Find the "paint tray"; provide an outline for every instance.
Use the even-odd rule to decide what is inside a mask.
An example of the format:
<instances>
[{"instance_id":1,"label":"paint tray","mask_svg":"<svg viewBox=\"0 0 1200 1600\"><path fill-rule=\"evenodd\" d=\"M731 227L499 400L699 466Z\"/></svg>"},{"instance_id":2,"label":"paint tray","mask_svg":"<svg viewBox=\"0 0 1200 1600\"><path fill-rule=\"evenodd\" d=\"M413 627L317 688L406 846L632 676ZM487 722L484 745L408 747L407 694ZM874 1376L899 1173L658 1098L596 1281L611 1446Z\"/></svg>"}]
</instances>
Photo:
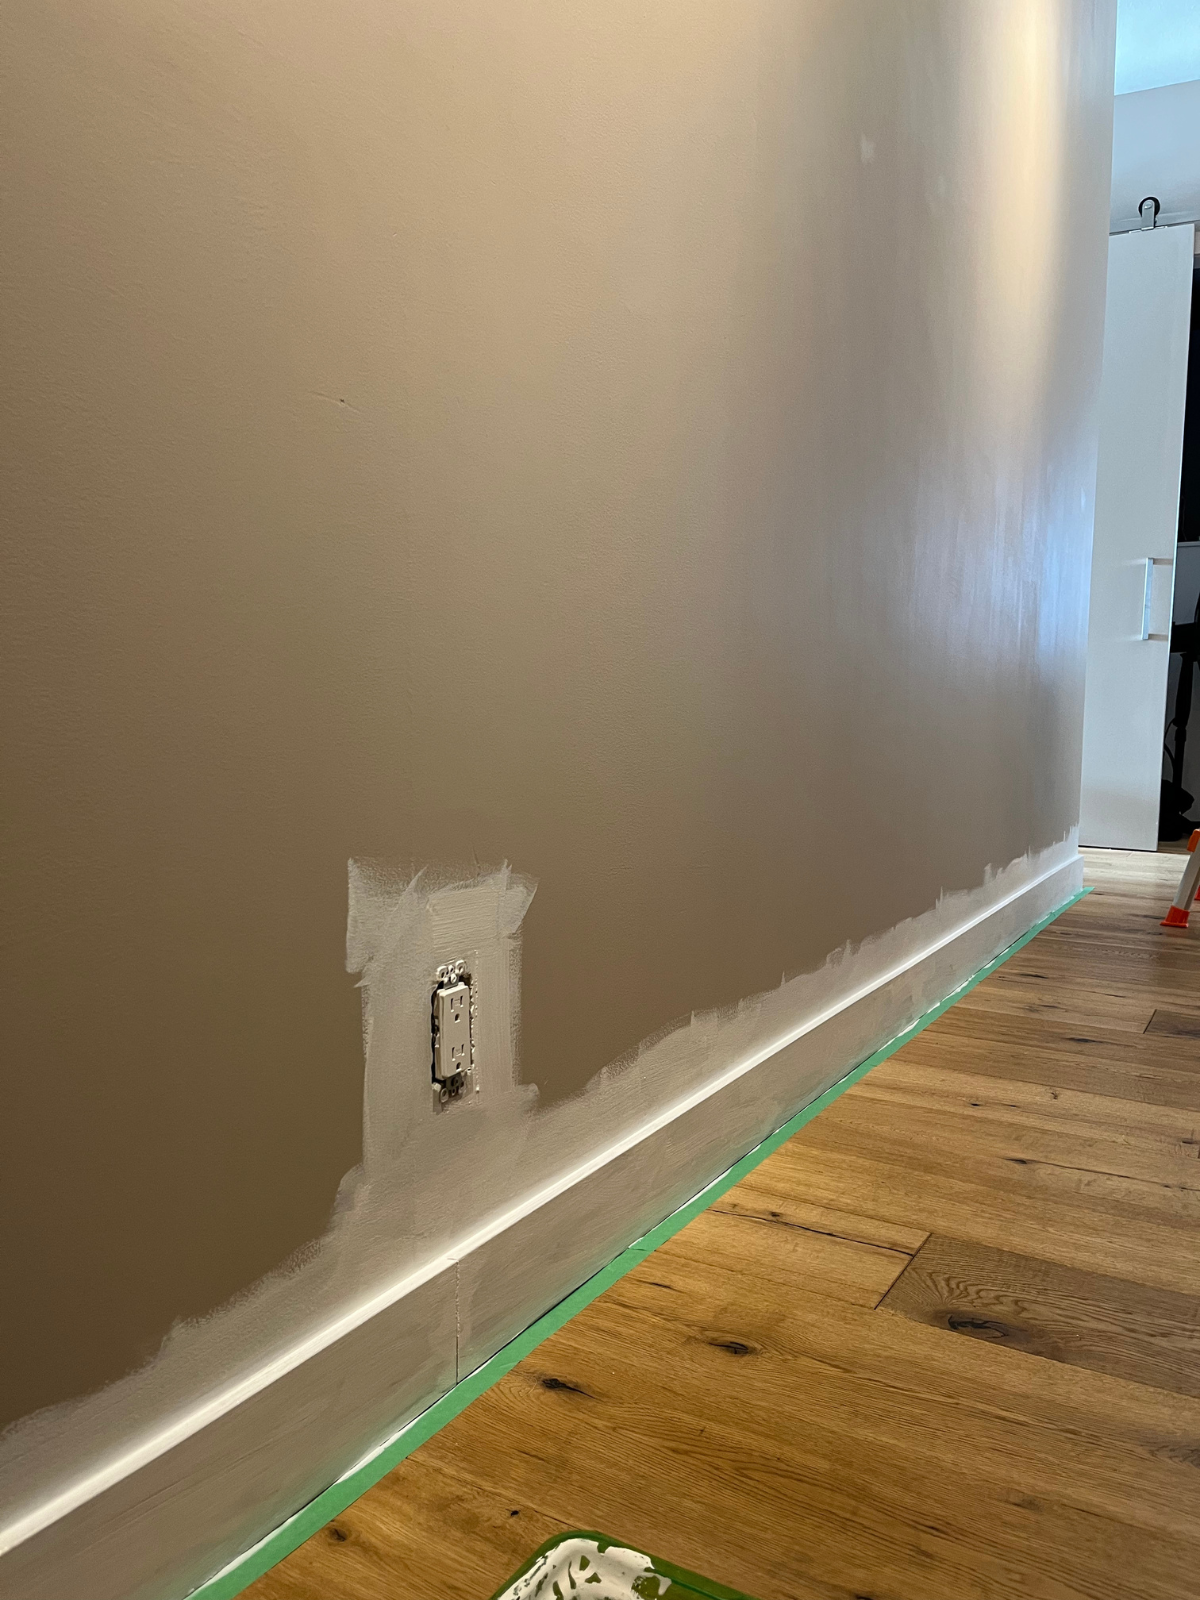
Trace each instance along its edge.
<instances>
[{"instance_id":1,"label":"paint tray","mask_svg":"<svg viewBox=\"0 0 1200 1600\"><path fill-rule=\"evenodd\" d=\"M498 1590L492 1600L659 1600L669 1595L671 1600L750 1600L747 1596L591 1531L573 1530L555 1536L534 1552L520 1570Z\"/></svg>"}]
</instances>

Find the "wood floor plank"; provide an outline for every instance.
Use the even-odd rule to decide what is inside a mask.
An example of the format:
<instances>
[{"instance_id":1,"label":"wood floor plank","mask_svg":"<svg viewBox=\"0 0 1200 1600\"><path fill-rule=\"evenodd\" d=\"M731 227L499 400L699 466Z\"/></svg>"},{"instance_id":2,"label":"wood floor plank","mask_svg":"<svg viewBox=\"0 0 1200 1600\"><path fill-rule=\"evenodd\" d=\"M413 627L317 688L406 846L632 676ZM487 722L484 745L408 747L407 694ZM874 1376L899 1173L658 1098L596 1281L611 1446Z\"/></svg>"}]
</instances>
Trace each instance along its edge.
<instances>
[{"instance_id":1,"label":"wood floor plank","mask_svg":"<svg viewBox=\"0 0 1200 1600\"><path fill-rule=\"evenodd\" d=\"M461 1570L426 1588L416 1581L425 1539L447 1538L457 1530L453 1521L401 1534L401 1540L417 1561L392 1561L387 1587L372 1589L365 1600L485 1600L541 1541L539 1528L583 1528L595 1523L621 1541L686 1566L692 1554L716 1561L743 1577L755 1578L761 1570L743 1552L744 1529L713 1523L710 1505L702 1496L688 1497L684 1452L653 1457L639 1449L631 1462L627 1445L611 1428L595 1429L572 1409L571 1390L559 1389L544 1407L540 1371L520 1371L507 1381L505 1396L480 1399L468 1433L457 1422L423 1448L420 1461L406 1460L371 1493L388 1495L395 1524L405 1525L408 1502L424 1498L424 1466L460 1482L467 1497L503 1508L509 1500L521 1513L513 1528L527 1536L523 1555L486 1588L497 1566L490 1560L487 1580L465 1581ZM793 1568L779 1600L864 1600L861 1594ZM536 1402L535 1431L516 1449L507 1436L530 1418L524 1395L531 1388ZM753 1591L735 1577L731 1585L773 1600L767 1584ZM319 1600L341 1600L342 1589L331 1585ZM255 1596L253 1600L295 1600L286 1587L278 1596ZM542 1501L557 1507L557 1517L540 1508Z\"/></svg>"},{"instance_id":2,"label":"wood floor plank","mask_svg":"<svg viewBox=\"0 0 1200 1600\"><path fill-rule=\"evenodd\" d=\"M1186 975L1192 972L1194 958L1190 943L1173 943L1166 930L1160 930L1161 936L1139 936L1117 945L1078 928L1066 932L1048 928L1046 940L1028 946L1003 965L1016 974L1042 980L1092 984L1112 980L1124 984L1140 980L1184 987ZM1086 949L1087 969L1082 966L1078 956Z\"/></svg>"},{"instance_id":3,"label":"wood floor plank","mask_svg":"<svg viewBox=\"0 0 1200 1600\"><path fill-rule=\"evenodd\" d=\"M899 1153L889 1160L858 1152L849 1141L837 1147L776 1151L767 1179L773 1186L809 1204L846 1205L859 1211L990 1245L1185 1293L1200 1293L1200 1265L1195 1218L1140 1202L1169 1203L1174 1197L1157 1188L1047 1163L1015 1165L1002 1161L977 1161L968 1167L974 1178L955 1176L965 1168L958 1156L923 1150L907 1158Z\"/></svg>"},{"instance_id":4,"label":"wood floor plank","mask_svg":"<svg viewBox=\"0 0 1200 1600\"><path fill-rule=\"evenodd\" d=\"M539 1544L565 1530L565 1525L535 1508L484 1490L427 1453L418 1469L389 1475L369 1494L352 1504L303 1547L303 1559L291 1558L270 1571L252 1587L257 1600L376 1600L404 1593L469 1600L487 1600Z\"/></svg>"},{"instance_id":5,"label":"wood floor plank","mask_svg":"<svg viewBox=\"0 0 1200 1600\"><path fill-rule=\"evenodd\" d=\"M885 1427L900 1431L914 1450L936 1449L934 1441L948 1432L979 1462L1005 1482L1037 1485L1097 1514L1126 1514L1140 1525L1200 1531L1200 1404L1063 1365L1002 1361L983 1343L942 1336L939 1331L818 1295L797 1282L786 1299L748 1287L747 1273L713 1272L690 1246L677 1240L664 1247L669 1258L649 1260L612 1288L608 1302L673 1324L682 1340L702 1340L724 1351L734 1342L760 1354L772 1352L795 1367L781 1403L791 1405L794 1391L808 1415L824 1414L832 1426L861 1438L864 1450L881 1448ZM1128 1500L1128 1478L1146 1471L1155 1479L1155 1494L1145 1502Z\"/></svg>"},{"instance_id":6,"label":"wood floor plank","mask_svg":"<svg viewBox=\"0 0 1200 1600\"><path fill-rule=\"evenodd\" d=\"M1085 851L1094 891L563 1328L319 1535L247 1591L260 1600L483 1600L551 1531L592 1526L765 1600L1194 1600L1200 1589L1200 1361L1196 1348L1200 1277L1200 1048L1188 1022L1200 1009L1200 927L1175 935L1159 926L1181 870L1178 857ZM955 1316L982 1323L995 1340L949 1330Z\"/></svg>"},{"instance_id":7,"label":"wood floor plank","mask_svg":"<svg viewBox=\"0 0 1200 1600\"><path fill-rule=\"evenodd\" d=\"M1163 1008L1156 1008L1144 1032L1156 1034L1164 1034L1182 1038L1200 1040L1200 1011L1185 1012Z\"/></svg>"},{"instance_id":8,"label":"wood floor plank","mask_svg":"<svg viewBox=\"0 0 1200 1600\"><path fill-rule=\"evenodd\" d=\"M1038 965L1052 982L1060 974L1072 973L1077 979L1081 974L1082 960L1086 957L1088 974L1098 971L1110 974L1123 983L1140 982L1143 976L1153 983L1162 983L1175 989L1181 980L1193 972L1194 955L1190 945L1166 947L1151 937L1114 941L1076 932L1068 938L1061 935L1038 951Z\"/></svg>"},{"instance_id":9,"label":"wood floor plank","mask_svg":"<svg viewBox=\"0 0 1200 1600\"><path fill-rule=\"evenodd\" d=\"M1156 958L1172 951L1187 951L1190 947L1190 934L1163 928L1162 921L1173 894L1173 888L1165 888L1160 896L1153 899L1109 903L1105 915L1084 916L1070 931L1070 938L1076 949L1098 955L1103 950L1126 946L1138 948ZM1049 943L1058 950L1068 940L1062 929Z\"/></svg>"},{"instance_id":10,"label":"wood floor plank","mask_svg":"<svg viewBox=\"0 0 1200 1600\"><path fill-rule=\"evenodd\" d=\"M883 1063L857 1086L856 1098L956 1113L968 1125L981 1119L1010 1123L1054 1133L1065 1129L1095 1137L1142 1140L1152 1154L1183 1150L1185 1159L1192 1148L1200 1149L1195 1137L1200 1121L1195 1111L1121 1100L1082 1091L929 1064L916 1058L916 1052Z\"/></svg>"},{"instance_id":11,"label":"wood floor plank","mask_svg":"<svg viewBox=\"0 0 1200 1600\"><path fill-rule=\"evenodd\" d=\"M928 1044L952 1044L1023 1047L1053 1055L1068 1055L1118 1066L1136 1065L1141 1070L1200 1071L1200 1043L1184 1038L1177 1039L1066 1023L1043 1018L970 1012L955 1006L905 1047L905 1051L919 1051Z\"/></svg>"},{"instance_id":12,"label":"wood floor plank","mask_svg":"<svg viewBox=\"0 0 1200 1600\"><path fill-rule=\"evenodd\" d=\"M956 1111L909 1104L900 1120L893 1105L868 1092L852 1092L833 1104L798 1137L803 1146L831 1149L869 1149L900 1154L915 1143L921 1159L944 1163L955 1157L964 1171L986 1159L992 1171L997 1161L1011 1168L1049 1166L1098 1178L1127 1180L1130 1199L1142 1191L1145 1205L1159 1202L1162 1210L1200 1218L1200 1161L1195 1144L1179 1140L1169 1147L1151 1148L1147 1141L1086 1127L1077 1132L1048 1130L1011 1118L969 1118Z\"/></svg>"},{"instance_id":13,"label":"wood floor plank","mask_svg":"<svg viewBox=\"0 0 1200 1600\"><path fill-rule=\"evenodd\" d=\"M1129 851L1083 846L1080 851L1085 867L1085 880L1108 888L1135 885L1144 880L1167 883L1176 881L1182 867L1174 853Z\"/></svg>"},{"instance_id":14,"label":"wood floor plank","mask_svg":"<svg viewBox=\"0 0 1200 1600\"><path fill-rule=\"evenodd\" d=\"M1082 955L1098 955L1130 951L1152 961L1168 958L1171 952L1182 952L1184 961L1191 948L1192 933L1162 928L1161 922L1174 890L1169 890L1152 906L1121 908L1108 917L1073 926L1069 931L1047 929L1052 949L1062 949L1068 944Z\"/></svg>"},{"instance_id":15,"label":"wood floor plank","mask_svg":"<svg viewBox=\"0 0 1200 1600\"><path fill-rule=\"evenodd\" d=\"M1084 1005L1097 997L1106 1006L1111 1002L1140 1015L1147 1005L1174 1006L1199 1018L1193 974L1188 963L1172 969L1156 961L1131 974L1128 965L1117 959L1109 959L1092 955L1087 982L1078 981L1078 965L1073 955L1061 960L1045 959L1010 968L1009 964L985 981L996 991L1010 993L1021 991L1033 998L1053 996Z\"/></svg>"},{"instance_id":16,"label":"wood floor plank","mask_svg":"<svg viewBox=\"0 0 1200 1600\"><path fill-rule=\"evenodd\" d=\"M1034 1227L1044 1220L1101 1230L1117 1249L1124 1242L1134 1245L1147 1225L1194 1229L1200 1216L1200 1194L1193 1185L1200 1162L1181 1150L1167 1158L1141 1141L1087 1136L1069 1137L995 1118L972 1123L949 1112L907 1106L902 1116L886 1101L863 1094L770 1158L772 1174L787 1171L792 1182L818 1157L833 1171L840 1159L881 1164L911 1175L903 1188L920 1194L924 1179L946 1178L992 1193L995 1204ZM859 1205L856 1186L842 1203ZM821 1202L802 1188L796 1197ZM930 1231L955 1233L935 1224Z\"/></svg>"},{"instance_id":17,"label":"wood floor plank","mask_svg":"<svg viewBox=\"0 0 1200 1600\"><path fill-rule=\"evenodd\" d=\"M1173 1460L1143 1464L1167 1500L1140 1499L1131 1521L1128 1490L1129 1461L1110 1456L1097 1467L1077 1448L1075 1473L1051 1461L1019 1422L954 1409L955 1452L947 1453L942 1423L952 1408L931 1415L929 1398L884 1382L864 1395L844 1369L845 1329L830 1362L794 1361L787 1350L777 1300L760 1331L739 1299L739 1320L698 1329L669 1320L622 1315L620 1305L599 1303L489 1397L486 1413L502 1412L494 1438L524 1440L516 1470L521 1492L556 1518L570 1520L584 1495L615 1515L609 1491L618 1462L628 1475L618 1495L626 1516L637 1505L636 1535L622 1525L621 1534L696 1566L697 1542L722 1544L737 1505L738 1585L768 1597L802 1574L863 1593L893 1593L929 1600L967 1593L1000 1597L1123 1594L1114 1559L1136 1556L1147 1595L1172 1592L1185 1579L1195 1521L1196 1468ZM1031 1527L1021 1510L1037 1505L1046 1536L1037 1573L1020 1570ZM685 1529L660 1521L662 1501L701 1518ZM843 1304L844 1314L880 1326L897 1320ZM964 1353L968 1343L922 1330L926 1337Z\"/></svg>"},{"instance_id":18,"label":"wood floor plank","mask_svg":"<svg viewBox=\"0 0 1200 1600\"><path fill-rule=\"evenodd\" d=\"M743 1270L748 1259L756 1262L755 1271L767 1281L790 1287L800 1280L821 1294L865 1306L876 1306L911 1259L911 1252L820 1232L755 1212L722 1207L710 1210L697 1219L699 1226L688 1234L688 1247L700 1248L709 1264Z\"/></svg>"},{"instance_id":19,"label":"wood floor plank","mask_svg":"<svg viewBox=\"0 0 1200 1600\"><path fill-rule=\"evenodd\" d=\"M881 1302L881 1308L953 1333L1025 1353L1200 1398L1200 1297L1181 1295L937 1235L931 1235Z\"/></svg>"},{"instance_id":20,"label":"wood floor plank","mask_svg":"<svg viewBox=\"0 0 1200 1600\"><path fill-rule=\"evenodd\" d=\"M1104 922L1073 930L1068 936L1061 928L1048 940L1027 945L1010 957L993 976L1003 974L1013 979L1029 978L1095 986L1109 983L1128 984L1136 974L1153 982L1179 983L1190 962L1190 946L1172 939L1171 932L1156 924L1158 935L1147 935L1144 930L1136 930L1130 944L1144 955L1132 968L1123 952L1100 940L1090 943L1088 967L1084 970L1074 958L1081 945L1091 940L1098 929L1110 929L1111 923Z\"/></svg>"},{"instance_id":21,"label":"wood floor plank","mask_svg":"<svg viewBox=\"0 0 1200 1600\"><path fill-rule=\"evenodd\" d=\"M808 1203L773 1187L759 1168L714 1203L714 1211L781 1223L846 1240L912 1255L927 1240L928 1231L874 1217L866 1217L841 1209Z\"/></svg>"},{"instance_id":22,"label":"wood floor plank","mask_svg":"<svg viewBox=\"0 0 1200 1600\"><path fill-rule=\"evenodd\" d=\"M1071 1022L1080 1026L1101 1025L1108 1028L1141 1034L1155 1009L1150 1000L1135 1008L1122 996L1103 995L1099 991L1058 988L1049 991L1029 983L1008 985L1001 983L989 987L990 979L965 996L958 1004L966 1010L1019 1015Z\"/></svg>"},{"instance_id":23,"label":"wood floor plank","mask_svg":"<svg viewBox=\"0 0 1200 1600\"><path fill-rule=\"evenodd\" d=\"M904 1059L910 1065L928 1065L947 1071L1105 1096L1120 1102L1169 1106L1200 1116L1200 1060L1192 1069L1099 1059L1081 1047L1075 1051L995 1043L991 1039L931 1038L922 1035L905 1048Z\"/></svg>"},{"instance_id":24,"label":"wood floor plank","mask_svg":"<svg viewBox=\"0 0 1200 1600\"><path fill-rule=\"evenodd\" d=\"M1138 1001L1142 993L1160 989L1179 995L1188 1008L1195 1004L1194 980L1188 950L1158 945L1147 947L1141 960L1132 957L1128 951L1095 944L1089 951L1086 973L1080 970L1077 941L1049 948L1042 947L1029 954L1030 946L992 975L1009 983L1061 984L1069 988L1098 990Z\"/></svg>"}]
</instances>

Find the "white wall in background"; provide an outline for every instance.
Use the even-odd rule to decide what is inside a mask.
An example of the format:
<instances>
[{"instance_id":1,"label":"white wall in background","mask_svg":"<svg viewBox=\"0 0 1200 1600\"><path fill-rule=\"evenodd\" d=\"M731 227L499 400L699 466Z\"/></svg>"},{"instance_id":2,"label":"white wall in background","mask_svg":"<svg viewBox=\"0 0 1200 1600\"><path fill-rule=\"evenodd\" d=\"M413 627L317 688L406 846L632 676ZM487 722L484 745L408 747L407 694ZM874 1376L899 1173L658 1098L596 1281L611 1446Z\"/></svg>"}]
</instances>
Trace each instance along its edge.
<instances>
[{"instance_id":1,"label":"white wall in background","mask_svg":"<svg viewBox=\"0 0 1200 1600\"><path fill-rule=\"evenodd\" d=\"M1117 19L1116 60L1115 82L1117 95L1175 84L1200 77L1200 7L1195 0L1119 0Z\"/></svg>"},{"instance_id":2,"label":"white wall in background","mask_svg":"<svg viewBox=\"0 0 1200 1600\"><path fill-rule=\"evenodd\" d=\"M1139 227L1138 205L1145 196L1154 195L1160 200L1160 224L1197 220L1200 215L1200 80L1116 96L1114 106L1113 164L1110 229L1113 233Z\"/></svg>"}]
</instances>

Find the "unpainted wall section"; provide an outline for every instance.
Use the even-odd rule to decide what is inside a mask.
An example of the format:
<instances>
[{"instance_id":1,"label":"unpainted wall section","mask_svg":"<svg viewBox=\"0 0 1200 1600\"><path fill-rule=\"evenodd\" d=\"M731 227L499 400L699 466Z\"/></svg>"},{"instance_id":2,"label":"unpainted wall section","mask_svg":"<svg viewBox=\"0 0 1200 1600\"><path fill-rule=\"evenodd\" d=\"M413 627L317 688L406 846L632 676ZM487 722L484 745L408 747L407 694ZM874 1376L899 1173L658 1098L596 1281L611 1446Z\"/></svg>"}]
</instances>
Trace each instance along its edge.
<instances>
[{"instance_id":1,"label":"unpainted wall section","mask_svg":"<svg viewBox=\"0 0 1200 1600\"><path fill-rule=\"evenodd\" d=\"M10 1068L0 1161L8 1186L3 1418L81 1393L146 1359L175 1320L203 1315L322 1232L341 1176L359 1160L363 1069L359 997L344 967L347 858L465 867L507 861L538 884L523 926L520 1070L554 1101L672 1020L758 992L1066 834L1075 819L1111 108L1112 7L1104 0L573 0L386 0L45 4L4 15L4 342L6 751L14 849L4 893Z\"/></svg>"}]
</instances>

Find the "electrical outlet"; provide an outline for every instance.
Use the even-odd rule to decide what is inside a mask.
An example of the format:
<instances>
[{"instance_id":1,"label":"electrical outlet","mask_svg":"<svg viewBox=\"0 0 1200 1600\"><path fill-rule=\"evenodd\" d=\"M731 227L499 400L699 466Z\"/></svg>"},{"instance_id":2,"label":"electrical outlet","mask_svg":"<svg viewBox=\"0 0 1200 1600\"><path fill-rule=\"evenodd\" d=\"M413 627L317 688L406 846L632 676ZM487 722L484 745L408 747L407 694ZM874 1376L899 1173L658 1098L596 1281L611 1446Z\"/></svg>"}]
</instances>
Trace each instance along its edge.
<instances>
[{"instance_id":1,"label":"electrical outlet","mask_svg":"<svg viewBox=\"0 0 1200 1600\"><path fill-rule=\"evenodd\" d=\"M470 977L463 960L439 968L431 1003L432 1078L438 1105L444 1106L463 1097L473 1082L474 1074L472 1030L473 1000Z\"/></svg>"}]
</instances>

